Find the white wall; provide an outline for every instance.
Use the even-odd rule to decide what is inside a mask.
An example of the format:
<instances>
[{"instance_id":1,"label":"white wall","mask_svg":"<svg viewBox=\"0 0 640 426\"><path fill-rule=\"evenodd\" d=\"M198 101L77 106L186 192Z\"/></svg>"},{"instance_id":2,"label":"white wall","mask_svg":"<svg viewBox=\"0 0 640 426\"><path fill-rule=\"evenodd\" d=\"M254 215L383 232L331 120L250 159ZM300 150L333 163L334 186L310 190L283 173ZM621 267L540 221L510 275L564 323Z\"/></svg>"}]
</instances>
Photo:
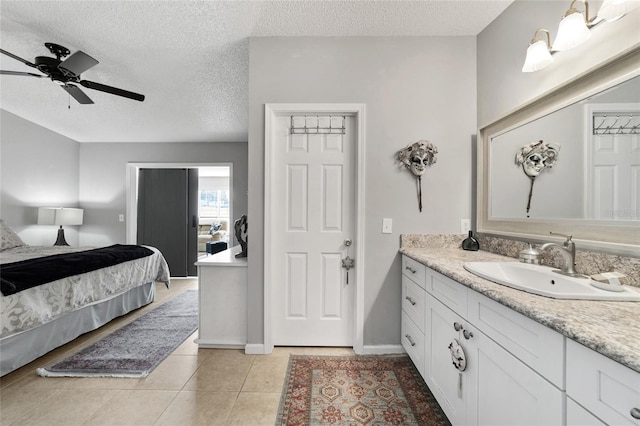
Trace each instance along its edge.
<instances>
[{"instance_id":1,"label":"white wall","mask_svg":"<svg viewBox=\"0 0 640 426\"><path fill-rule=\"evenodd\" d=\"M603 23L591 29L591 38L583 44L571 50L553 54L554 62L544 69L533 73L521 73L529 42L538 28L547 28L551 33L551 41L555 38L560 19L569 7L570 0L527 1L517 0L477 36L478 123L480 127L486 126L519 106L536 98L594 68L610 59L640 44L640 7L618 21L611 23ZM589 1L590 14L596 14L602 1ZM580 3L577 7L582 10Z\"/></svg>"},{"instance_id":2,"label":"white wall","mask_svg":"<svg viewBox=\"0 0 640 426\"><path fill-rule=\"evenodd\" d=\"M157 163L233 163L233 186L232 191L234 216L238 217L247 211L247 144L240 142L227 143L217 142L213 143L84 143L80 145L80 195L81 205L85 210L85 222L80 239L80 244L98 246L126 242L126 223L118 221L118 216L126 212L126 168L128 163L152 162Z\"/></svg>"},{"instance_id":3,"label":"white wall","mask_svg":"<svg viewBox=\"0 0 640 426\"><path fill-rule=\"evenodd\" d=\"M75 141L30 122L4 110L0 110L0 215L20 236L29 245L53 245L57 235L56 226L48 226L36 225L37 217L37 207L50 206L77 207L79 197L78 172L79 144ZM65 227L65 237L70 245L78 245L78 226Z\"/></svg>"},{"instance_id":4,"label":"white wall","mask_svg":"<svg viewBox=\"0 0 640 426\"><path fill-rule=\"evenodd\" d=\"M250 43L249 109L249 209L248 220L251 225L249 243L249 343L263 343L264 165L264 104L281 102L366 103L365 215L366 251L364 284L365 310L364 345L400 344L401 283L400 278L399 235L403 233L455 233L460 231L460 219L471 216L472 140L476 131L475 37L315 38L275 38L251 38ZM395 152L420 139L428 139L439 148L438 162L423 175L423 213L418 212L415 179L395 162ZM381 234L382 217L394 219L392 234Z\"/></svg>"}]
</instances>

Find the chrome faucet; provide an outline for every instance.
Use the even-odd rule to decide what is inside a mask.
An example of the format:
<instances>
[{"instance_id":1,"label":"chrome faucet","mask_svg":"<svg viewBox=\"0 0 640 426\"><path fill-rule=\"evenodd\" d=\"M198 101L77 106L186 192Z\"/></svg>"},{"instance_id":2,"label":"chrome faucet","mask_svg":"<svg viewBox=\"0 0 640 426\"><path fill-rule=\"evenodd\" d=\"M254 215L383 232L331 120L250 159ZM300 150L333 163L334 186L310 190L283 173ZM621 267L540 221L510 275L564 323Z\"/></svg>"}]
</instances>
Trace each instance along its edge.
<instances>
[{"instance_id":1,"label":"chrome faucet","mask_svg":"<svg viewBox=\"0 0 640 426\"><path fill-rule=\"evenodd\" d=\"M551 232L550 234L564 237L566 239L562 245L557 243L552 242L543 244L538 248L542 251L546 250L549 248L556 248L560 250L564 263L560 270L553 270L553 272L573 277L584 278L586 277L575 270L575 255L576 251L575 244L572 240L572 236Z\"/></svg>"}]
</instances>

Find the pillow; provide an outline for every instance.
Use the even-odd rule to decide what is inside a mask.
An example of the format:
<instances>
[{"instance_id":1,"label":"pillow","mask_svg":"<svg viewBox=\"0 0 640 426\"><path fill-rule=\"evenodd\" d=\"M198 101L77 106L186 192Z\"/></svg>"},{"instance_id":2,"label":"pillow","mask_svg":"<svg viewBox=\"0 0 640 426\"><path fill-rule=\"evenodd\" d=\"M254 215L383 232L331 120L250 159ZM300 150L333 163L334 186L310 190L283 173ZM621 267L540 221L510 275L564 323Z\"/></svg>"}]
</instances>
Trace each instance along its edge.
<instances>
[{"instance_id":1,"label":"pillow","mask_svg":"<svg viewBox=\"0 0 640 426\"><path fill-rule=\"evenodd\" d=\"M0 218L0 250L4 250L16 247L24 246L26 245L16 233Z\"/></svg>"},{"instance_id":2,"label":"pillow","mask_svg":"<svg viewBox=\"0 0 640 426\"><path fill-rule=\"evenodd\" d=\"M221 229L222 225L223 224L217 223L215 223L211 225L210 232L208 233L212 234Z\"/></svg>"}]
</instances>

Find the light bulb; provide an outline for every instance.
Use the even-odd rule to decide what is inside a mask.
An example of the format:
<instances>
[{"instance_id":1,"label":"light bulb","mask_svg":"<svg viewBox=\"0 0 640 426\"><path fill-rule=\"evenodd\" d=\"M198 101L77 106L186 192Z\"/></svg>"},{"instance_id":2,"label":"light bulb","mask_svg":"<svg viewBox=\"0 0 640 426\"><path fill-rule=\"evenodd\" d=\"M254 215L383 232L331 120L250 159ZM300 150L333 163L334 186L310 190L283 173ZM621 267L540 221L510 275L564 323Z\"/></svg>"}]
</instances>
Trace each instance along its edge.
<instances>
[{"instance_id":1,"label":"light bulb","mask_svg":"<svg viewBox=\"0 0 640 426\"><path fill-rule=\"evenodd\" d=\"M526 57L522 72L533 72L544 68L553 62L553 58L549 51L547 43L543 40L539 40L529 45L526 56Z\"/></svg>"},{"instance_id":2,"label":"light bulb","mask_svg":"<svg viewBox=\"0 0 640 426\"><path fill-rule=\"evenodd\" d=\"M583 14L579 12L574 12L564 17L560 22L557 36L553 44L552 50L561 51L568 50L577 46L590 38L591 33L585 21Z\"/></svg>"}]
</instances>

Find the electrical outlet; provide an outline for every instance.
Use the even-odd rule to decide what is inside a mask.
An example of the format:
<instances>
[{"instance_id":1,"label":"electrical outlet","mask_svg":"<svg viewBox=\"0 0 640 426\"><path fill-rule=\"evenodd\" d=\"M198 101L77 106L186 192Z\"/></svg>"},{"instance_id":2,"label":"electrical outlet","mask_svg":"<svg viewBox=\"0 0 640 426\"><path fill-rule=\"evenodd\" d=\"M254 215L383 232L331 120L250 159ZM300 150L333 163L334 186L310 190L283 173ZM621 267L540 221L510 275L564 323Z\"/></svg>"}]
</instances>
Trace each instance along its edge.
<instances>
[{"instance_id":1,"label":"electrical outlet","mask_svg":"<svg viewBox=\"0 0 640 426\"><path fill-rule=\"evenodd\" d=\"M392 233L392 219L390 218L383 218L382 227L382 233L384 234L388 234Z\"/></svg>"},{"instance_id":2,"label":"electrical outlet","mask_svg":"<svg viewBox=\"0 0 640 426\"><path fill-rule=\"evenodd\" d=\"M468 233L471 229L471 223L470 219L461 219L461 233L464 234L468 234Z\"/></svg>"},{"instance_id":3,"label":"electrical outlet","mask_svg":"<svg viewBox=\"0 0 640 426\"><path fill-rule=\"evenodd\" d=\"M119 214L119 222L124 222L125 220L124 214Z\"/></svg>"}]
</instances>

